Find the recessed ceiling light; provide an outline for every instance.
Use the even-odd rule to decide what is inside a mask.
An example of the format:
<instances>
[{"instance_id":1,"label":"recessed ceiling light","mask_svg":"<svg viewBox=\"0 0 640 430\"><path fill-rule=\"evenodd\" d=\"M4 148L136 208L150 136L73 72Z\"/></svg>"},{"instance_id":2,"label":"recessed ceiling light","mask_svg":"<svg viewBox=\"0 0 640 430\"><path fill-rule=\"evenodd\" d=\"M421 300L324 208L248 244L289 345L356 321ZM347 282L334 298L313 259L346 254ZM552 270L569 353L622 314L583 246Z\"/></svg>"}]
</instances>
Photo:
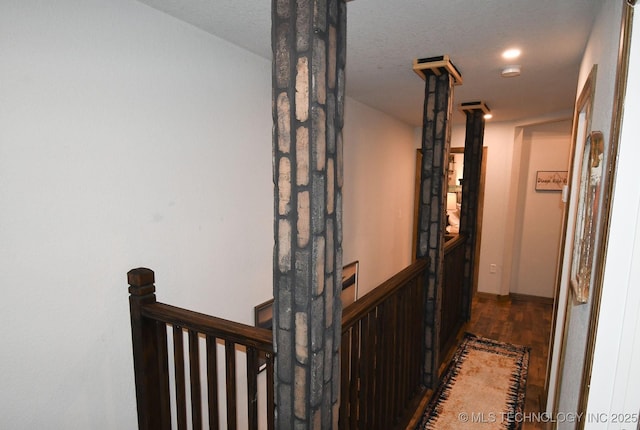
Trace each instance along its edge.
<instances>
[{"instance_id":1,"label":"recessed ceiling light","mask_svg":"<svg viewBox=\"0 0 640 430\"><path fill-rule=\"evenodd\" d=\"M493 115L490 113L488 113L484 115L484 119L491 119Z\"/></svg>"},{"instance_id":2,"label":"recessed ceiling light","mask_svg":"<svg viewBox=\"0 0 640 430\"><path fill-rule=\"evenodd\" d=\"M502 54L503 59L513 59L518 58L521 54L521 50L516 48L511 48L513 49L509 49L505 50Z\"/></svg>"}]
</instances>

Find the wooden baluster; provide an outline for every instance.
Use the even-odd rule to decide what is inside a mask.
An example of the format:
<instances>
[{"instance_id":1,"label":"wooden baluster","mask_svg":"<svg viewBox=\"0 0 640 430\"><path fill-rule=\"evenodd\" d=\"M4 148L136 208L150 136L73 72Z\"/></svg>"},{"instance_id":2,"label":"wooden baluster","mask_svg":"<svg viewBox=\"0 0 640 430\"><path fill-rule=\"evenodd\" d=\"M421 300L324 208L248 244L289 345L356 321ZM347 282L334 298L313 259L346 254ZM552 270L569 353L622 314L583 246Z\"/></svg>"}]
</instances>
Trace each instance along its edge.
<instances>
[{"instance_id":1,"label":"wooden baluster","mask_svg":"<svg viewBox=\"0 0 640 430\"><path fill-rule=\"evenodd\" d=\"M258 389L257 378L259 367L257 356L257 350L253 347L247 347L246 351L247 361L247 378L248 422L248 428L253 429L258 429L258 402L257 393Z\"/></svg>"},{"instance_id":2,"label":"wooden baluster","mask_svg":"<svg viewBox=\"0 0 640 430\"><path fill-rule=\"evenodd\" d=\"M183 328L179 326L173 326L174 359L175 391L176 393L176 406L177 424L179 430L186 430L187 426L186 409L186 389L184 363Z\"/></svg>"},{"instance_id":3,"label":"wooden baluster","mask_svg":"<svg viewBox=\"0 0 640 430\"><path fill-rule=\"evenodd\" d=\"M228 340L225 343L226 371L226 382L227 388L226 392L227 398L227 426L228 430L236 430L237 426L237 405L236 368L235 343Z\"/></svg>"},{"instance_id":4,"label":"wooden baluster","mask_svg":"<svg viewBox=\"0 0 640 430\"><path fill-rule=\"evenodd\" d=\"M364 357L368 369L364 376L370 381L361 381L362 384L368 387L366 391L363 391L363 397L362 401L364 405L363 410L366 424L376 423L380 412L377 409L376 400L380 395L379 373L381 364L379 354L380 350L378 326L377 307L376 307L362 317L360 324L361 333L360 350L359 355Z\"/></svg>"},{"instance_id":5,"label":"wooden baluster","mask_svg":"<svg viewBox=\"0 0 640 430\"><path fill-rule=\"evenodd\" d=\"M340 394L339 429L347 429L349 421L349 388L351 380L350 370L350 359L351 355L350 346L350 339L353 328L350 329L342 333L340 352L340 364L341 368L340 375L341 381Z\"/></svg>"},{"instance_id":6,"label":"wooden baluster","mask_svg":"<svg viewBox=\"0 0 640 430\"><path fill-rule=\"evenodd\" d=\"M212 430L219 430L218 384L217 367L217 344L215 336L207 336L206 342L207 360L207 375L208 397L209 429Z\"/></svg>"},{"instance_id":7,"label":"wooden baluster","mask_svg":"<svg viewBox=\"0 0 640 430\"><path fill-rule=\"evenodd\" d=\"M137 404L138 412L138 426L140 430L170 429L170 423L165 419L167 414L161 412L169 409L168 396L163 396L162 389L165 385L164 380L167 375L165 369L160 369L158 356L161 351L157 334L157 326L155 322L142 316L142 310L145 305L156 303L154 279L154 272L146 268L137 268L128 272L129 293L133 354Z\"/></svg>"},{"instance_id":8,"label":"wooden baluster","mask_svg":"<svg viewBox=\"0 0 640 430\"><path fill-rule=\"evenodd\" d=\"M397 406L399 411L402 412L408 401L406 379L406 374L408 367L407 359L409 355L407 344L408 328L406 322L409 315L407 307L407 301L408 285L405 285L399 293L397 305L398 306L397 315L397 350L399 355L396 366L396 380L395 384L397 387Z\"/></svg>"},{"instance_id":9,"label":"wooden baluster","mask_svg":"<svg viewBox=\"0 0 640 430\"><path fill-rule=\"evenodd\" d=\"M159 412L163 425L163 429L171 429L170 389L169 374L167 336L167 324L163 322L155 321L158 346L158 365L160 377L159 385L160 387L160 404L165 406L159 407Z\"/></svg>"},{"instance_id":10,"label":"wooden baluster","mask_svg":"<svg viewBox=\"0 0 640 430\"><path fill-rule=\"evenodd\" d=\"M358 418L360 411L359 404L359 393L358 393L361 375L359 371L361 358L360 353L360 342L361 324L357 323L352 329L351 336L351 343L350 347L351 355L351 367L350 371L351 379L349 389L349 428L352 429L357 430L359 425Z\"/></svg>"},{"instance_id":11,"label":"wooden baluster","mask_svg":"<svg viewBox=\"0 0 640 430\"><path fill-rule=\"evenodd\" d=\"M266 386L267 392L267 430L274 430L275 424L275 409L274 374L274 358L273 354L269 352L270 353L266 353L266 376L267 382Z\"/></svg>"},{"instance_id":12,"label":"wooden baluster","mask_svg":"<svg viewBox=\"0 0 640 430\"><path fill-rule=\"evenodd\" d=\"M192 428L195 430L202 430L201 393L200 370L198 335L197 331L189 330L189 357L190 379L191 402L192 420Z\"/></svg>"},{"instance_id":13,"label":"wooden baluster","mask_svg":"<svg viewBox=\"0 0 640 430\"><path fill-rule=\"evenodd\" d=\"M382 357L381 362L382 366L381 379L380 383L382 396L380 398L379 408L386 407L386 412L384 416L380 417L380 422L384 428L392 428L387 426L388 420L396 412L393 408L394 402L391 394L390 377L391 366L394 356L391 346L391 337L395 333L395 328L390 325L392 324L391 317L390 301L393 298L389 298L379 306L381 313L381 337L382 341L381 345Z\"/></svg>"}]
</instances>

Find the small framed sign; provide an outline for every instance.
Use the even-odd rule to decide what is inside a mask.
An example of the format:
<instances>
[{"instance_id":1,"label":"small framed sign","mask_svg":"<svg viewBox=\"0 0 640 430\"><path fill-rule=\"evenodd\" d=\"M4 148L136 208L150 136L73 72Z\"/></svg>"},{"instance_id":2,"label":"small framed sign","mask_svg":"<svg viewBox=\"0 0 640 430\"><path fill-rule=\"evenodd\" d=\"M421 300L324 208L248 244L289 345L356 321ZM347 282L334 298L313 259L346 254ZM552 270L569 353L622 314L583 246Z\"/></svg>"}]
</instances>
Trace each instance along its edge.
<instances>
[{"instance_id":1,"label":"small framed sign","mask_svg":"<svg viewBox=\"0 0 640 430\"><path fill-rule=\"evenodd\" d=\"M567 184L568 171L537 171L536 176L536 185L535 187L536 191L562 191L563 186Z\"/></svg>"}]
</instances>

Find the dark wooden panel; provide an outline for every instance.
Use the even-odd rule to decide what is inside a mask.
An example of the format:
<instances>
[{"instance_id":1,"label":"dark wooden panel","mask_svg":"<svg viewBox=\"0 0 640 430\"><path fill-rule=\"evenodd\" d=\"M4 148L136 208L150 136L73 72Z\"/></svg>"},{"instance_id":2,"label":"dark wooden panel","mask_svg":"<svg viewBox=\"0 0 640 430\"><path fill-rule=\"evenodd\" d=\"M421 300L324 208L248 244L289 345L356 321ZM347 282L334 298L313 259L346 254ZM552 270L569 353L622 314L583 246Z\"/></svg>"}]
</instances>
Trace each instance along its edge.
<instances>
[{"instance_id":1,"label":"dark wooden panel","mask_svg":"<svg viewBox=\"0 0 640 430\"><path fill-rule=\"evenodd\" d=\"M189 357L190 379L191 406L192 416L192 425L194 430L202 429L201 391L200 374L199 346L198 341L198 333L189 329Z\"/></svg>"},{"instance_id":2,"label":"dark wooden panel","mask_svg":"<svg viewBox=\"0 0 640 430\"><path fill-rule=\"evenodd\" d=\"M426 260L419 260L345 309L343 316L341 389L340 429L386 430L395 428L411 411L407 408L421 392L424 347L424 274L428 265Z\"/></svg>"},{"instance_id":3,"label":"dark wooden panel","mask_svg":"<svg viewBox=\"0 0 640 430\"><path fill-rule=\"evenodd\" d=\"M268 430L274 430L275 424L275 410L274 375L274 355L271 353L266 353L266 358L267 400L267 425Z\"/></svg>"},{"instance_id":4,"label":"dark wooden panel","mask_svg":"<svg viewBox=\"0 0 640 430\"><path fill-rule=\"evenodd\" d=\"M352 378L350 384L348 381L347 385L349 388L349 402L347 406L349 419L349 426L348 428L356 430L358 429L359 398L359 385L361 377L360 374L360 363L361 355L356 352L360 350L360 344L359 327L354 327L351 333L350 355L348 361L350 364L350 374Z\"/></svg>"},{"instance_id":5,"label":"dark wooden panel","mask_svg":"<svg viewBox=\"0 0 640 430\"><path fill-rule=\"evenodd\" d=\"M463 303L465 245L464 247L465 239L463 235L459 235L456 239L450 240L445 248L444 269L441 308L440 345L440 357L444 360L447 355L447 351L454 346L457 334L460 328L465 321Z\"/></svg>"},{"instance_id":6,"label":"dark wooden panel","mask_svg":"<svg viewBox=\"0 0 640 430\"><path fill-rule=\"evenodd\" d=\"M225 343L226 382L227 406L227 426L228 430L237 430L237 397L236 374L236 366L235 345L232 341L228 340Z\"/></svg>"},{"instance_id":7,"label":"dark wooden panel","mask_svg":"<svg viewBox=\"0 0 640 430\"><path fill-rule=\"evenodd\" d=\"M219 410L218 387L217 364L217 346L216 338L212 336L206 336L206 343L207 365L207 383L208 403L209 425L209 430L219 430Z\"/></svg>"},{"instance_id":8,"label":"dark wooden panel","mask_svg":"<svg viewBox=\"0 0 640 430\"><path fill-rule=\"evenodd\" d=\"M183 329L179 326L173 325L173 332L174 358L174 373L175 381L176 403L177 424L179 430L186 430L187 426L186 409L185 377L184 358L183 333Z\"/></svg>"},{"instance_id":9,"label":"dark wooden panel","mask_svg":"<svg viewBox=\"0 0 640 430\"><path fill-rule=\"evenodd\" d=\"M257 353L256 349L252 347L248 347L246 352L247 356L247 384L248 414L248 424L250 429L257 429L258 423L258 401L257 397L258 387L257 380L259 363L258 365Z\"/></svg>"},{"instance_id":10,"label":"dark wooden panel","mask_svg":"<svg viewBox=\"0 0 640 430\"><path fill-rule=\"evenodd\" d=\"M159 378L158 385L160 402L158 414L161 420L161 424L160 428L164 430L168 430L171 428L170 393L170 388L168 364L167 328L166 324L162 322L156 322L156 330L158 350L157 361L158 359Z\"/></svg>"},{"instance_id":11,"label":"dark wooden panel","mask_svg":"<svg viewBox=\"0 0 640 430\"><path fill-rule=\"evenodd\" d=\"M258 398L266 398L267 430L273 430L275 421L274 372L274 357L271 331L214 317L156 302L153 270L141 268L128 272L135 377L136 381L136 397L138 408L138 422L140 430L170 430L172 422L171 411L175 411L175 420L178 429L187 429L187 402L191 407L191 427L198 430L203 427L203 407L208 407L209 429L220 430L220 403L218 375L218 348L219 342L224 344L226 404L227 408L227 429L237 429L238 421L247 422L250 429L257 428L258 416ZM237 417L237 381L245 378L237 378L236 353L247 353L246 385L249 405L247 416ZM173 351L173 373L175 388L175 399L172 406L170 387L169 354L167 340L167 327L172 329ZM258 393L259 358L265 360L267 372L265 392ZM206 381L200 367L200 336L206 337ZM188 334L188 354L189 376L186 375L184 338ZM203 406L202 383L206 383L207 405ZM188 401L186 390L186 377L189 377L190 397Z\"/></svg>"},{"instance_id":12,"label":"dark wooden panel","mask_svg":"<svg viewBox=\"0 0 640 430\"><path fill-rule=\"evenodd\" d=\"M273 351L272 331L235 322L191 311L162 303L154 303L143 307L142 311L142 315L148 318L174 325L178 325L205 334L214 336L223 339L227 339L239 344L252 346L265 351Z\"/></svg>"}]
</instances>

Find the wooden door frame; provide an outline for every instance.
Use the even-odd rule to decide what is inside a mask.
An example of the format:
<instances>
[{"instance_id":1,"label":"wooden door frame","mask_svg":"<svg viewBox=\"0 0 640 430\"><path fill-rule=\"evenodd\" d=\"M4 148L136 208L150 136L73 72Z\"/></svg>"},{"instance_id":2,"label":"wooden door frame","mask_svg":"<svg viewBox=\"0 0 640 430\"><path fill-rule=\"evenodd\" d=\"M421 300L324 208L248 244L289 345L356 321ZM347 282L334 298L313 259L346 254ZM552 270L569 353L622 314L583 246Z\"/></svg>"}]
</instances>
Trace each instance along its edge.
<instances>
[{"instance_id":1,"label":"wooden door frame","mask_svg":"<svg viewBox=\"0 0 640 430\"><path fill-rule=\"evenodd\" d=\"M488 146L483 146L478 202L478 207L476 231L476 239L474 257L474 263L473 284L472 297L476 294L478 286L479 267L482 231L482 225L485 189L486 167L488 150ZM416 150L416 164L414 188L414 207L413 226L412 249L412 261L416 260L418 220L419 215L420 189L421 178L422 152L421 147ZM449 153L460 153L464 154L464 147L451 147Z\"/></svg>"}]
</instances>

